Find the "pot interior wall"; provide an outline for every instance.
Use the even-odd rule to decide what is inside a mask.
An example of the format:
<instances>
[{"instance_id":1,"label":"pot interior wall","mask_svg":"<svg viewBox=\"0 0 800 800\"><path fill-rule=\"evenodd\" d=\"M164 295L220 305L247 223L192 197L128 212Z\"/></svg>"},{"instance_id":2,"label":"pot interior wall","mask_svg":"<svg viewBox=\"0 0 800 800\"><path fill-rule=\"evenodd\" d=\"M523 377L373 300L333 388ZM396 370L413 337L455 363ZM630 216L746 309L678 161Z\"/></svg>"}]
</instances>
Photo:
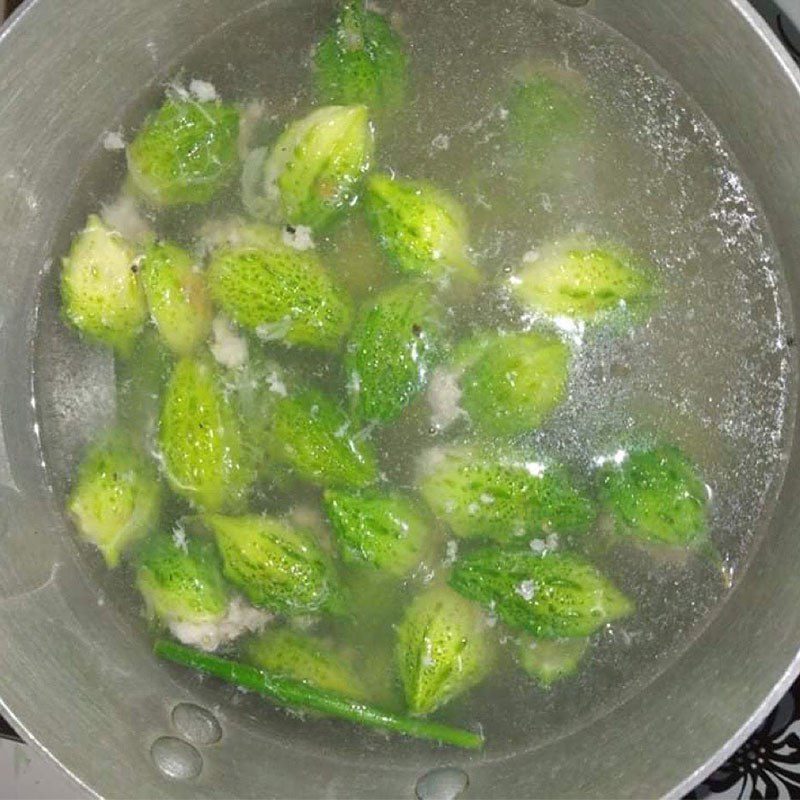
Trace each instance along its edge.
<instances>
[{"instance_id":1,"label":"pot interior wall","mask_svg":"<svg viewBox=\"0 0 800 800\"><path fill-rule=\"evenodd\" d=\"M41 1L33 4L0 44L0 90L3 118L14 122L0 130L0 233L7 252L0 269L6 291L0 301L0 409L5 445L0 444L0 635L0 695L21 724L82 780L102 794L148 796L410 797L418 776L442 763L461 765L469 775L471 796L649 796L667 793L692 778L791 676L800 634L800 586L792 580L798 548L794 529L798 515L793 463L767 539L739 586L701 639L661 677L608 716L533 753L490 760L372 738L322 725L309 734L281 715L254 711L254 704L224 703L218 712L225 732L220 743L203 750L203 774L192 782L168 781L153 767L149 749L155 739L171 732L170 711L177 702L189 700L210 706L232 696L155 663L140 629L121 615L96 611L104 579L97 563L86 562L74 546L47 481L30 401L32 346L38 300L56 307L56 287L47 259L65 249L68 230L78 228L88 208L71 204L74 188L95 185L96 198L104 195L106 176L97 166L87 174L102 133L137 111L124 102L151 103L159 84L200 38L259 5L251 0L229 0L224 4L200 0L144 0L124 6L92 0L75 0L68 16ZM594 13L640 45L685 87L724 133L762 201L781 250L795 304L800 233L791 216L800 183L800 149L794 144L800 125L800 98L795 76L770 51L772 41L756 30L743 2L671 0L651 5L629 0L594 0L578 13ZM54 385L71 398L69 424L78 446L112 410L114 395L85 391L89 383L111 386L110 361L85 353L77 360L86 370ZM298 23L315 24L317 4L309 3L298 14ZM56 473L60 454L46 454Z\"/></svg>"}]
</instances>

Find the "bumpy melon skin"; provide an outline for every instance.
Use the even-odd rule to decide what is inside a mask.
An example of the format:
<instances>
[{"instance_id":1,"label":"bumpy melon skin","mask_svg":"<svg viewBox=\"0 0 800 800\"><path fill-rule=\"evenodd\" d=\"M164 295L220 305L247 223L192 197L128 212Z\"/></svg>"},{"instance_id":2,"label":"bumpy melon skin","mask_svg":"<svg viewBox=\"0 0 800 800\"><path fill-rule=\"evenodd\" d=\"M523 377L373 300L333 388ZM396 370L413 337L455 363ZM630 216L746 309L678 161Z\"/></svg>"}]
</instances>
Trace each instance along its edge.
<instances>
[{"instance_id":1,"label":"bumpy melon skin","mask_svg":"<svg viewBox=\"0 0 800 800\"><path fill-rule=\"evenodd\" d=\"M576 556L552 553L538 554L526 546L504 549L492 548L473 552L456 561L449 583L456 591L490 609L510 628L527 632L540 639L568 638L588 636L605 624L628 615L633 612L633 604L592 566Z\"/></svg>"},{"instance_id":2,"label":"bumpy melon skin","mask_svg":"<svg viewBox=\"0 0 800 800\"><path fill-rule=\"evenodd\" d=\"M205 521L213 532L221 558L224 577L241 591L255 606L286 615L307 614L325 610L333 601L335 592L335 577L330 563L312 535L268 516L250 515L233 517L215 514L206 516Z\"/></svg>"},{"instance_id":3,"label":"bumpy melon skin","mask_svg":"<svg viewBox=\"0 0 800 800\"><path fill-rule=\"evenodd\" d=\"M420 481L421 494L435 515L446 524L456 536L469 539L486 538L501 542L509 542L524 536L545 536L552 533L581 534L588 530L596 515L592 499L575 482L569 471L558 463L534 456L504 450L501 454L481 447L451 447L443 452L433 467L422 475Z\"/></svg>"},{"instance_id":4,"label":"bumpy melon skin","mask_svg":"<svg viewBox=\"0 0 800 800\"><path fill-rule=\"evenodd\" d=\"M201 510L214 511L239 508L244 503L254 476L242 434L240 421L234 406L226 397L220 373L207 358L184 358L176 364L165 391L159 423L158 444L165 475L173 491Z\"/></svg>"},{"instance_id":5,"label":"bumpy melon skin","mask_svg":"<svg viewBox=\"0 0 800 800\"><path fill-rule=\"evenodd\" d=\"M348 387L355 416L360 420L386 423L396 420L426 386L433 368L446 353L446 333L441 307L425 283L417 281L397 286L383 292L359 314L348 342L345 355L345 367L348 377Z\"/></svg>"},{"instance_id":6,"label":"bumpy melon skin","mask_svg":"<svg viewBox=\"0 0 800 800\"><path fill-rule=\"evenodd\" d=\"M549 688L555 683L571 676L577 672L589 646L589 641L585 638L538 640L526 636L521 638L518 647L517 660L524 671L545 689Z\"/></svg>"},{"instance_id":7,"label":"bumpy melon skin","mask_svg":"<svg viewBox=\"0 0 800 800\"><path fill-rule=\"evenodd\" d=\"M376 455L369 442L359 438L352 421L341 407L328 396L314 389L306 389L282 399L275 404L269 437L268 450L274 460L291 467L300 478L320 486L361 488L376 481L378 471Z\"/></svg>"},{"instance_id":8,"label":"bumpy melon skin","mask_svg":"<svg viewBox=\"0 0 800 800\"><path fill-rule=\"evenodd\" d=\"M659 281L653 268L644 265L621 247L599 245L587 239L574 239L545 247L535 260L523 265L510 280L509 285L513 297L525 308L550 318L571 320L589 325L624 326L638 323L646 319L654 307L659 295Z\"/></svg>"},{"instance_id":9,"label":"bumpy melon skin","mask_svg":"<svg viewBox=\"0 0 800 800\"><path fill-rule=\"evenodd\" d=\"M144 600L148 615L168 624L172 622L205 623L218 622L227 612L229 599L227 588L221 574L219 561L213 543L193 536L187 536L182 545L176 543L172 535L163 533L155 536L145 544L137 558L136 585Z\"/></svg>"},{"instance_id":10,"label":"bumpy melon skin","mask_svg":"<svg viewBox=\"0 0 800 800\"><path fill-rule=\"evenodd\" d=\"M263 196L261 206L267 220L275 224L306 225L319 232L331 226L358 199L363 178L370 166L374 148L374 135L366 105L330 105L314 110L307 116L289 125L266 156L263 165Z\"/></svg>"},{"instance_id":11,"label":"bumpy melon skin","mask_svg":"<svg viewBox=\"0 0 800 800\"><path fill-rule=\"evenodd\" d=\"M251 663L272 674L301 681L317 688L333 691L350 698L368 700L369 694L355 667L351 653L345 652L326 639L284 627L268 629L245 645L246 656Z\"/></svg>"},{"instance_id":12,"label":"bumpy melon skin","mask_svg":"<svg viewBox=\"0 0 800 800\"><path fill-rule=\"evenodd\" d=\"M134 189L148 202L156 206L170 206L180 204L204 204L212 199L235 178L239 168L238 149L237 145L240 119L238 109L222 103L168 98L162 107L149 116L127 150L128 171Z\"/></svg>"},{"instance_id":13,"label":"bumpy melon skin","mask_svg":"<svg viewBox=\"0 0 800 800\"><path fill-rule=\"evenodd\" d=\"M329 351L336 351L350 326L351 312L349 299L344 291L338 286L313 253L297 251L276 239L271 245L258 247L250 246L224 246L215 251L208 266L208 283L212 298L230 319L265 340L273 340Z\"/></svg>"},{"instance_id":14,"label":"bumpy melon skin","mask_svg":"<svg viewBox=\"0 0 800 800\"><path fill-rule=\"evenodd\" d=\"M508 136L511 143L523 153L533 160L541 160L558 145L575 140L586 130L588 111L585 98L577 85L568 83L556 70L539 70L524 79L515 81L511 89L506 103Z\"/></svg>"},{"instance_id":15,"label":"bumpy melon skin","mask_svg":"<svg viewBox=\"0 0 800 800\"><path fill-rule=\"evenodd\" d=\"M461 391L460 405L468 414L471 424L480 432L489 436L510 437L537 429L566 398L569 363L571 359L569 347L557 337L549 334L533 331L525 333L479 335L461 344L454 353L453 366L460 375L459 384Z\"/></svg>"},{"instance_id":16,"label":"bumpy melon skin","mask_svg":"<svg viewBox=\"0 0 800 800\"><path fill-rule=\"evenodd\" d=\"M397 629L395 660L409 711L414 714L430 714L454 698L478 684L488 675L494 664L494 650L484 617L478 607L446 587L437 587L426 590L411 601Z\"/></svg>"},{"instance_id":17,"label":"bumpy melon skin","mask_svg":"<svg viewBox=\"0 0 800 800\"><path fill-rule=\"evenodd\" d=\"M369 567L400 579L414 570L431 551L431 522L418 510L414 501L409 497L398 493L360 492L337 490L327 490L324 496L324 505L335 536L337 547L345 562Z\"/></svg>"},{"instance_id":18,"label":"bumpy melon skin","mask_svg":"<svg viewBox=\"0 0 800 800\"><path fill-rule=\"evenodd\" d=\"M480 277L468 254L468 223L465 211L457 201L445 192L424 181L404 180L375 172L367 181L366 204L367 218L374 236L395 269L402 274L433 280L452 278L474 284Z\"/></svg>"},{"instance_id":19,"label":"bumpy melon skin","mask_svg":"<svg viewBox=\"0 0 800 800\"><path fill-rule=\"evenodd\" d=\"M144 294L136 274L136 249L117 232L109 227L97 215L90 215L83 230L73 239L69 253L62 261L61 286L62 309L65 319L89 339L111 346L122 356L129 355L147 318L147 307Z\"/></svg>"},{"instance_id":20,"label":"bumpy melon skin","mask_svg":"<svg viewBox=\"0 0 800 800\"><path fill-rule=\"evenodd\" d=\"M66 506L82 538L96 546L102 554L108 566L113 568L118 565L122 556L133 544L147 535L156 525L160 513L162 492L156 471L133 446L129 435L115 430L90 449L78 468L77 477L70 491Z\"/></svg>"},{"instance_id":21,"label":"bumpy melon skin","mask_svg":"<svg viewBox=\"0 0 800 800\"><path fill-rule=\"evenodd\" d=\"M386 112L400 109L405 98L408 80L407 69L408 60L402 40L385 18L379 14L364 8L362 2L343 2L334 24L318 43L314 56L314 83L317 96L321 103L345 105L365 105L373 112Z\"/></svg>"},{"instance_id":22,"label":"bumpy melon skin","mask_svg":"<svg viewBox=\"0 0 800 800\"><path fill-rule=\"evenodd\" d=\"M160 242L152 244L146 249L139 267L139 274L151 315L160 334L167 346L178 356L190 355L207 339L210 333L214 310L206 287L204 275L197 261L190 253L171 243Z\"/></svg>"},{"instance_id":23,"label":"bumpy melon skin","mask_svg":"<svg viewBox=\"0 0 800 800\"><path fill-rule=\"evenodd\" d=\"M616 535L670 548L705 548L709 541L709 506L708 493L697 468L682 451L672 445L657 445L644 449L632 449L621 463L609 463L600 469L596 478L602 506L613 517Z\"/></svg>"}]
</instances>

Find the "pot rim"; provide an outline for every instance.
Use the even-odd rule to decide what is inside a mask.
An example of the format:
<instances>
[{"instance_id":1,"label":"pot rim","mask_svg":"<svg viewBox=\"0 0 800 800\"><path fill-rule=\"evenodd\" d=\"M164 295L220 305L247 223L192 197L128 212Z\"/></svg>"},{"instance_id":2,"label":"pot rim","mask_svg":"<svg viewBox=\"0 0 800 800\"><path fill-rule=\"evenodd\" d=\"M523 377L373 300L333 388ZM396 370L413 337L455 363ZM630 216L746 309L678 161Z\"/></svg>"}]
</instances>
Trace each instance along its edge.
<instances>
[{"instance_id":1,"label":"pot rim","mask_svg":"<svg viewBox=\"0 0 800 800\"><path fill-rule=\"evenodd\" d=\"M680 798L704 780L728 759L750 736L764 720L800 675L800 650L797 651L780 678L756 706L750 715L717 751L664 795L665 799ZM782 42L748 0L727 0L748 24L794 87L800 98L800 68ZM28 745L34 748L57 765L60 770L91 797L102 796L65 764L35 736L18 713L0 696L0 711ZM34 7L40 4L41 0L28 0L13 13L0 27L0 46L21 27Z\"/></svg>"}]
</instances>

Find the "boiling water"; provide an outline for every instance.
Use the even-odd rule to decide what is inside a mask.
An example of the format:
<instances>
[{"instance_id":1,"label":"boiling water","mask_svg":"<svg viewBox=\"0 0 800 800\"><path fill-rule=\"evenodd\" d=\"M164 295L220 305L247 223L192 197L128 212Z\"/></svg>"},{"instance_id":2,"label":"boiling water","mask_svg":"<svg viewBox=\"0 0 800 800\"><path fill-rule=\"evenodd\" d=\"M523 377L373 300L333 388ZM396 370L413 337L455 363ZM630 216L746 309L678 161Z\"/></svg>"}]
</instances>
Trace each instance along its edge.
<instances>
[{"instance_id":1,"label":"boiling water","mask_svg":"<svg viewBox=\"0 0 800 800\"><path fill-rule=\"evenodd\" d=\"M456 309L465 330L530 325L496 288L528 251L578 230L623 243L652 262L666 291L648 323L615 337L564 331L574 350L568 400L532 438L535 444L585 471L596 454L630 430L651 429L680 446L698 463L713 494L713 540L724 559L724 572L699 559L667 564L633 548L619 547L599 558L599 567L637 601L637 615L601 630L579 675L543 692L507 661L484 685L442 711L440 718L485 729L490 758L543 744L609 710L654 677L697 636L742 569L765 523L782 474L790 403L790 334L779 266L764 217L719 134L685 94L631 44L586 15L545 3L400 0L387 9L408 40L413 86L407 109L378 130L378 167L434 181L460 198L470 214L474 257L486 276L486 288L471 309ZM224 99L265 103L266 115L256 135L267 144L284 123L310 108L309 52L331 16L330 10L304 1L259 9L209 36L142 93L134 108L120 110L120 130L128 135L159 100L167 80L197 77L212 81ZM43 447L55 492L62 497L82 448L114 414L113 364L106 353L81 343L58 319L57 276L55 268L44 283L37 351L36 388ZM519 69L545 62L584 82L595 115L590 147L555 154L540 184L520 182L504 155L502 129L507 88ZM448 434L431 427L430 410L423 398L398 425L373 434L388 478L411 489L416 458L422 450L448 442ZM361 223L354 220L318 243L323 258L342 275L356 299L366 299L390 279L389 272L365 240ZM60 255L88 212L114 197L122 180L124 158L97 145L63 227ZM127 573L108 574L88 551L85 559L104 607L98 613L116 613L135 630L146 628ZM160 233L191 245L203 219L241 210L233 193L203 210L159 216ZM240 704L248 718L271 725L307 725L310 738L335 722L283 720L232 690L206 687L212 702ZM397 599L386 597L384 636L354 643L369 661L388 652ZM332 393L344 391L337 368L319 358L304 364ZM260 508L281 511L315 504L316 493L306 491L291 498L264 496ZM374 734L365 734L359 746L374 749Z\"/></svg>"}]
</instances>

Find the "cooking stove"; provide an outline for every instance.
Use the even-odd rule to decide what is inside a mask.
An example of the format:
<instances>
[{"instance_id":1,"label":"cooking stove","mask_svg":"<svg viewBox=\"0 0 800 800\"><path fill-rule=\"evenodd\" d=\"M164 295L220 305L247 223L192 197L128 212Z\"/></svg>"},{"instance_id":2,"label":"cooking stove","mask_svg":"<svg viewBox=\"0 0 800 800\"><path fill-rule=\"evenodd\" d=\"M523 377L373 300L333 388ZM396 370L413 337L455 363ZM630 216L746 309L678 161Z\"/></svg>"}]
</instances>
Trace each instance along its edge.
<instances>
[{"instance_id":1,"label":"cooking stove","mask_svg":"<svg viewBox=\"0 0 800 800\"><path fill-rule=\"evenodd\" d=\"M686 800L699 800L703 798L800 798L800 677L760 727L734 754L728 761L686 796ZM90 796L39 751L26 745L7 721L0 715L0 800L86 800ZM800 30L793 25L789 15L782 12L773 0L749 0L764 17L796 60L800 63ZM794 19L800 21L800 0L780 0ZM24 0L0 0L0 11L8 17Z\"/></svg>"}]
</instances>

